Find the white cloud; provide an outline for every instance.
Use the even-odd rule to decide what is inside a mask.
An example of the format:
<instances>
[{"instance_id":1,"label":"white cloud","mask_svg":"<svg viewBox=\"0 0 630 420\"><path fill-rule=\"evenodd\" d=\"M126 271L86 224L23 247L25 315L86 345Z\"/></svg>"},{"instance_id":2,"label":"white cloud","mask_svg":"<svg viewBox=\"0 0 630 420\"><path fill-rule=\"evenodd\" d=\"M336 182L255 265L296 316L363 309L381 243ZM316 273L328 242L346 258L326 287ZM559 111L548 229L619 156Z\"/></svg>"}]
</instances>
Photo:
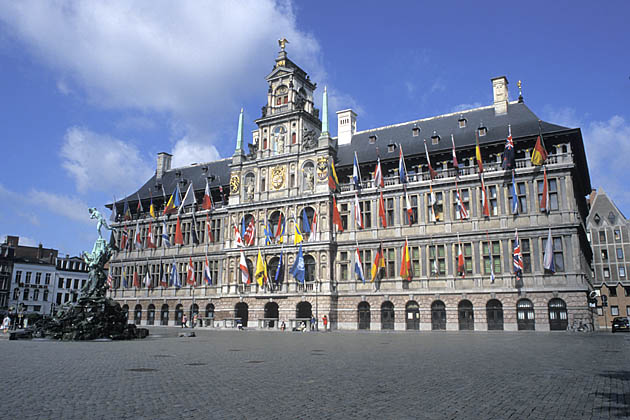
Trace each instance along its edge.
<instances>
[{"instance_id":1,"label":"white cloud","mask_svg":"<svg viewBox=\"0 0 630 420\"><path fill-rule=\"evenodd\" d=\"M299 29L292 5L289 1L258 0L201 2L193 0L148 2L67 0L44 2L26 0L18 2L0 2L0 21L13 36L24 43L33 54L59 73L58 89L62 92L83 92L93 104L119 109L166 112L175 119L183 119L188 126L197 126L198 132L216 131L216 121L225 118L214 113L229 113L231 118L243 102L253 94L260 95L260 78L251 75L264 75L269 72L279 49L276 41L283 36L290 40L287 50L291 59L309 71L313 80L323 84L326 78L320 47L314 36Z\"/></svg>"},{"instance_id":2,"label":"white cloud","mask_svg":"<svg viewBox=\"0 0 630 420\"><path fill-rule=\"evenodd\" d=\"M48 192L32 189L26 197L26 199L32 204L36 204L46 209L51 212L65 217L69 219L85 223L90 223L89 219L88 206L85 202L78 198L69 196L55 194Z\"/></svg>"},{"instance_id":3,"label":"white cloud","mask_svg":"<svg viewBox=\"0 0 630 420\"><path fill-rule=\"evenodd\" d=\"M461 104L457 105L452 108L451 112L456 112L468 110L480 107L483 105L479 102L473 102L475 103L465 104Z\"/></svg>"},{"instance_id":4,"label":"white cloud","mask_svg":"<svg viewBox=\"0 0 630 420\"><path fill-rule=\"evenodd\" d=\"M147 131L153 130L157 128L157 124L150 118L143 116L128 116L124 117L115 123L116 128L120 130Z\"/></svg>"},{"instance_id":5,"label":"white cloud","mask_svg":"<svg viewBox=\"0 0 630 420\"><path fill-rule=\"evenodd\" d=\"M630 213L630 190L627 186L626 180L627 174L627 156L630 156L630 122L621 116L615 115L604 121L588 121L584 118L579 117L573 108L563 108L557 109L546 105L544 112L547 121L573 128L581 127L588 162L592 188L602 188L606 191L625 214Z\"/></svg>"},{"instance_id":6,"label":"white cloud","mask_svg":"<svg viewBox=\"0 0 630 420\"><path fill-rule=\"evenodd\" d=\"M122 193L136 189L150 177L154 171L153 167L145 160L138 149L133 145L107 135L99 134L82 127L73 127L67 130L61 150L62 165L74 179L80 192L93 191L117 191Z\"/></svg>"},{"instance_id":7,"label":"white cloud","mask_svg":"<svg viewBox=\"0 0 630 420\"><path fill-rule=\"evenodd\" d=\"M219 159L219 154L216 148L210 144L200 144L192 141L185 137L176 142L171 153L173 156L172 163L172 167L178 167L187 165L193 163L202 163Z\"/></svg>"},{"instance_id":8,"label":"white cloud","mask_svg":"<svg viewBox=\"0 0 630 420\"><path fill-rule=\"evenodd\" d=\"M31 212L29 212L18 210L17 215L25 219L31 224L35 226L39 226L40 224L39 217L35 214Z\"/></svg>"}]
</instances>

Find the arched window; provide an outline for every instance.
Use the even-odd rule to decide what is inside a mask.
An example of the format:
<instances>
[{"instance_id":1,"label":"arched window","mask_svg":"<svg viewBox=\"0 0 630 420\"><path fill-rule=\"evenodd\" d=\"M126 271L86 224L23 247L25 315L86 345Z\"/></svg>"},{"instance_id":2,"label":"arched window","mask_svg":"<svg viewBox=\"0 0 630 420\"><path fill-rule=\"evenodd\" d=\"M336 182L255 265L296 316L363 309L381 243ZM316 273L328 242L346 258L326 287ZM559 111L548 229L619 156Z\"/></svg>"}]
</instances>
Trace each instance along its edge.
<instances>
[{"instance_id":1,"label":"arched window","mask_svg":"<svg viewBox=\"0 0 630 420\"><path fill-rule=\"evenodd\" d=\"M302 191L314 191L315 181L315 175L316 177L314 163L308 160L302 167Z\"/></svg>"},{"instance_id":2,"label":"arched window","mask_svg":"<svg viewBox=\"0 0 630 420\"><path fill-rule=\"evenodd\" d=\"M275 89L275 99L276 97L275 105L278 106L289 103L288 102L288 94L289 92L288 88L284 85L282 85Z\"/></svg>"},{"instance_id":3,"label":"arched window","mask_svg":"<svg viewBox=\"0 0 630 420\"><path fill-rule=\"evenodd\" d=\"M314 282L316 279L316 270L315 259L310 255L305 255L304 257L305 269L305 282Z\"/></svg>"},{"instance_id":4,"label":"arched window","mask_svg":"<svg viewBox=\"0 0 630 420\"><path fill-rule=\"evenodd\" d=\"M301 301L303 302L299 302L296 306L296 318L301 318L308 319L312 318L312 306L309 302L305 301Z\"/></svg>"},{"instance_id":5,"label":"arched window","mask_svg":"<svg viewBox=\"0 0 630 420\"><path fill-rule=\"evenodd\" d=\"M419 304L415 301L408 301L405 309L406 315L406 330L419 330L420 319Z\"/></svg>"},{"instance_id":6,"label":"arched window","mask_svg":"<svg viewBox=\"0 0 630 420\"><path fill-rule=\"evenodd\" d=\"M210 303L209 302L206 306L205 313L205 317L208 318L214 318L214 314L215 308L214 304Z\"/></svg>"},{"instance_id":7,"label":"arched window","mask_svg":"<svg viewBox=\"0 0 630 420\"><path fill-rule=\"evenodd\" d=\"M274 154L281 154L285 152L286 145L287 141L286 136L286 128L281 125L274 127L272 134L272 140L271 147Z\"/></svg>"},{"instance_id":8,"label":"arched window","mask_svg":"<svg viewBox=\"0 0 630 420\"><path fill-rule=\"evenodd\" d=\"M147 325L154 325L155 313L155 306L154 304L150 304L148 307L147 314Z\"/></svg>"},{"instance_id":9,"label":"arched window","mask_svg":"<svg viewBox=\"0 0 630 420\"><path fill-rule=\"evenodd\" d=\"M14 291L13 296L13 300L19 300L19 288L15 288Z\"/></svg>"},{"instance_id":10,"label":"arched window","mask_svg":"<svg viewBox=\"0 0 630 420\"><path fill-rule=\"evenodd\" d=\"M386 330L393 330L395 326L395 322L394 305L391 301L384 301L381 306L381 329Z\"/></svg>"},{"instance_id":11,"label":"arched window","mask_svg":"<svg viewBox=\"0 0 630 420\"><path fill-rule=\"evenodd\" d=\"M371 316L370 311L370 306L368 302L363 301L358 304L358 329L363 329L370 330L370 320Z\"/></svg>"},{"instance_id":12,"label":"arched window","mask_svg":"<svg viewBox=\"0 0 630 420\"><path fill-rule=\"evenodd\" d=\"M274 257L269 260L268 264L268 268L269 282L275 287L279 287L283 283L286 262L285 260L280 268L280 272L278 274L278 269L280 258L278 257Z\"/></svg>"},{"instance_id":13,"label":"arched window","mask_svg":"<svg viewBox=\"0 0 630 420\"><path fill-rule=\"evenodd\" d=\"M125 303L122 307L123 314L125 315L126 320L130 319L129 318L128 311L129 313L129 306L126 304Z\"/></svg>"},{"instance_id":14,"label":"arched window","mask_svg":"<svg viewBox=\"0 0 630 420\"><path fill-rule=\"evenodd\" d=\"M492 299L487 302L486 309L487 322L488 326L488 330L503 330L504 328L502 303L496 299Z\"/></svg>"},{"instance_id":15,"label":"arched window","mask_svg":"<svg viewBox=\"0 0 630 420\"><path fill-rule=\"evenodd\" d=\"M535 330L535 315L533 303L528 299L522 299L517 302L517 322L518 330Z\"/></svg>"},{"instance_id":16,"label":"arched window","mask_svg":"<svg viewBox=\"0 0 630 420\"><path fill-rule=\"evenodd\" d=\"M161 313L160 317L161 321L161 325L165 326L168 325L169 317L169 308L168 304L163 304L161 308Z\"/></svg>"},{"instance_id":17,"label":"arched window","mask_svg":"<svg viewBox=\"0 0 630 420\"><path fill-rule=\"evenodd\" d=\"M291 140L292 144L296 144L297 142L296 134L294 131L291 136Z\"/></svg>"},{"instance_id":18,"label":"arched window","mask_svg":"<svg viewBox=\"0 0 630 420\"><path fill-rule=\"evenodd\" d=\"M313 221L315 210L311 207L304 207L299 214L299 218L298 222L300 231L303 235L305 240L310 239L311 235L314 235L316 233L312 230L317 227L313 226Z\"/></svg>"},{"instance_id":19,"label":"arched window","mask_svg":"<svg viewBox=\"0 0 630 420\"><path fill-rule=\"evenodd\" d=\"M549 314L550 330L566 330L568 325L568 320L567 307L565 301L559 298L554 298L549 301L548 306Z\"/></svg>"},{"instance_id":20,"label":"arched window","mask_svg":"<svg viewBox=\"0 0 630 420\"><path fill-rule=\"evenodd\" d=\"M463 300L459 302L458 308L458 312L459 330L474 330L474 323L473 304L468 300Z\"/></svg>"},{"instance_id":21,"label":"arched window","mask_svg":"<svg viewBox=\"0 0 630 420\"><path fill-rule=\"evenodd\" d=\"M446 315L445 304L440 300L438 300L433 302L431 306L431 310L432 330L446 330Z\"/></svg>"},{"instance_id":22,"label":"arched window","mask_svg":"<svg viewBox=\"0 0 630 420\"><path fill-rule=\"evenodd\" d=\"M243 327L246 327L248 323L248 307L247 303L243 302L240 302L235 305L235 318L240 318Z\"/></svg>"},{"instance_id":23,"label":"arched window","mask_svg":"<svg viewBox=\"0 0 630 420\"><path fill-rule=\"evenodd\" d=\"M138 303L135 307L134 312L134 322L136 325L140 325L142 317L142 306L139 304Z\"/></svg>"},{"instance_id":24,"label":"arched window","mask_svg":"<svg viewBox=\"0 0 630 420\"><path fill-rule=\"evenodd\" d=\"M273 211L271 215L268 220L268 235L270 235L272 242L279 243L283 242L286 231L286 219L284 215L281 211Z\"/></svg>"},{"instance_id":25,"label":"arched window","mask_svg":"<svg viewBox=\"0 0 630 420\"><path fill-rule=\"evenodd\" d=\"M245 246L249 246L254 245L255 241L256 233L256 222L254 216L251 214L246 214L241 220L241 235L243 242Z\"/></svg>"},{"instance_id":26,"label":"arched window","mask_svg":"<svg viewBox=\"0 0 630 420\"><path fill-rule=\"evenodd\" d=\"M175 310L175 325L182 325L182 318L184 313L183 306L182 304L177 304Z\"/></svg>"}]
</instances>

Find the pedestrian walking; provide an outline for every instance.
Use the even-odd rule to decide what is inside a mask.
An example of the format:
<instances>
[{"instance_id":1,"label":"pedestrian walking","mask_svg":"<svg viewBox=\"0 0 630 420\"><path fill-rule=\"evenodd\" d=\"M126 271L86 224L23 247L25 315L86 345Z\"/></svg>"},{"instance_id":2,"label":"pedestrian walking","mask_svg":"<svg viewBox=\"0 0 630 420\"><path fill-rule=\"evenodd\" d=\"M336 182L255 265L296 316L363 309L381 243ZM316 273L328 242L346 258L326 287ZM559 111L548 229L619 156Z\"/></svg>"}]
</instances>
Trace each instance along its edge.
<instances>
[{"instance_id":1,"label":"pedestrian walking","mask_svg":"<svg viewBox=\"0 0 630 420\"><path fill-rule=\"evenodd\" d=\"M185 314L182 317L182 328L188 327L187 326L187 318Z\"/></svg>"},{"instance_id":2,"label":"pedestrian walking","mask_svg":"<svg viewBox=\"0 0 630 420\"><path fill-rule=\"evenodd\" d=\"M281 323L281 330L284 331L285 331L286 327L286 325L284 321Z\"/></svg>"},{"instance_id":3,"label":"pedestrian walking","mask_svg":"<svg viewBox=\"0 0 630 420\"><path fill-rule=\"evenodd\" d=\"M193 317L192 325L192 329L193 327L194 329L197 324L198 320L198 315L196 312Z\"/></svg>"},{"instance_id":4,"label":"pedestrian walking","mask_svg":"<svg viewBox=\"0 0 630 420\"><path fill-rule=\"evenodd\" d=\"M315 325L317 321L315 317L313 315L310 321L310 326L311 331L314 331L315 329Z\"/></svg>"},{"instance_id":5,"label":"pedestrian walking","mask_svg":"<svg viewBox=\"0 0 630 420\"><path fill-rule=\"evenodd\" d=\"M2 329L5 334L8 332L11 320L8 314L7 314L3 320L2 325Z\"/></svg>"},{"instance_id":6,"label":"pedestrian walking","mask_svg":"<svg viewBox=\"0 0 630 420\"><path fill-rule=\"evenodd\" d=\"M328 320L327 316L325 314L323 317L323 321L324 331L326 331L327 330Z\"/></svg>"}]
</instances>

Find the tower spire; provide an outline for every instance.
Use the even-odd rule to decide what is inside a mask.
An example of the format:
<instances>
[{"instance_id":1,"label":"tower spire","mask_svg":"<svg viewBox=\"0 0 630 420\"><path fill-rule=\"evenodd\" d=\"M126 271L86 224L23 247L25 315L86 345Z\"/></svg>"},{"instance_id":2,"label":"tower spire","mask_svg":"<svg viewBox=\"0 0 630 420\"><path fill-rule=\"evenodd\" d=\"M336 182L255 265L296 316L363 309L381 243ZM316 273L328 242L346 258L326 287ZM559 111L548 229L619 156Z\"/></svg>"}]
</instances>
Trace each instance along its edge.
<instances>
[{"instance_id":1,"label":"tower spire","mask_svg":"<svg viewBox=\"0 0 630 420\"><path fill-rule=\"evenodd\" d=\"M322 111L322 128L321 137L324 137L329 136L328 112L328 101L327 88L325 85L323 94Z\"/></svg>"},{"instance_id":2,"label":"tower spire","mask_svg":"<svg viewBox=\"0 0 630 420\"><path fill-rule=\"evenodd\" d=\"M236 143L236 147L235 154L242 153L243 133L243 108L241 108L239 117L237 135Z\"/></svg>"}]
</instances>

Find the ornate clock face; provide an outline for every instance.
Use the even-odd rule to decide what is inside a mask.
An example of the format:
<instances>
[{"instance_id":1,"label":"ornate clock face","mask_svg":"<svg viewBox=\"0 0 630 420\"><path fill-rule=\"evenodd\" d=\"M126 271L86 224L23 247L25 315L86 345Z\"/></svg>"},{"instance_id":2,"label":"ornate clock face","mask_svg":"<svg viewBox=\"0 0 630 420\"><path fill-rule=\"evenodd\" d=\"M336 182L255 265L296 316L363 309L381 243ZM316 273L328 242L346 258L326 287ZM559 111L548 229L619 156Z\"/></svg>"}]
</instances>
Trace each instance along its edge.
<instances>
[{"instance_id":1,"label":"ornate clock face","mask_svg":"<svg viewBox=\"0 0 630 420\"><path fill-rule=\"evenodd\" d=\"M272 187L277 190L281 188L285 185L286 173L286 168L283 166L277 166L271 169L271 177Z\"/></svg>"},{"instance_id":2,"label":"ornate clock face","mask_svg":"<svg viewBox=\"0 0 630 420\"><path fill-rule=\"evenodd\" d=\"M239 192L240 186L240 179L238 175L233 175L230 180L230 192L234 194Z\"/></svg>"}]
</instances>

